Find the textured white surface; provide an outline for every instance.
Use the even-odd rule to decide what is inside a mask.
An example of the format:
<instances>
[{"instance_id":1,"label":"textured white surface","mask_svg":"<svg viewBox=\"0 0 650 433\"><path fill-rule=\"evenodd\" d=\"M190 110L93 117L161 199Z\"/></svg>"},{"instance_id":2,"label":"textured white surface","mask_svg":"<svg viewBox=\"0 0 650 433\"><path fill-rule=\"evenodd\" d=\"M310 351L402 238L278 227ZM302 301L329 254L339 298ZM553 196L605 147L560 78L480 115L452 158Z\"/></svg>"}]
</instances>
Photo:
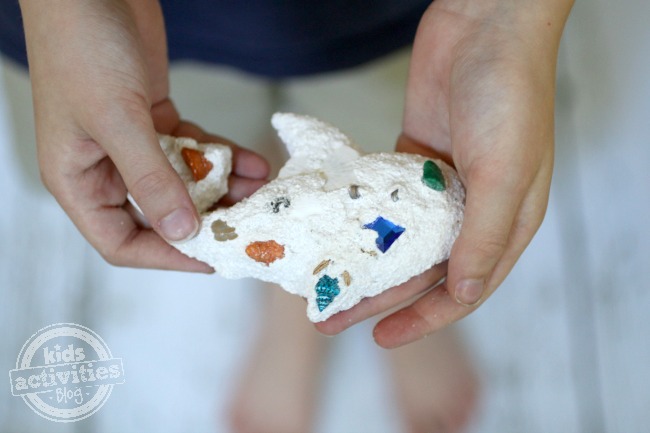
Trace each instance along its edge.
<instances>
[{"instance_id":1,"label":"textured white surface","mask_svg":"<svg viewBox=\"0 0 650 433\"><path fill-rule=\"evenodd\" d=\"M648 381L650 370L649 320L650 300L649 247L650 184L647 180L650 136L647 119L650 108L650 56L638 55L644 41L650 41L650 3L639 0L615 3L598 0L576 3L569 26L559 104L566 104L559 116L558 150L580 160L578 166L558 158L553 194L545 223L505 283L482 308L465 319L483 377L483 407L471 432L577 433L582 432L643 432L650 423ZM0 323L6 331L0 341L0 367L6 372L15 367L16 356L26 338L42 326L59 321L79 322L96 329L125 364L127 383L115 389L108 403L95 416L77 423L52 423L35 416L22 400L6 392L0 393L1 430L8 433L93 431L97 432L230 433L226 415L234 381L245 361L258 306L266 304L265 293L254 290L252 280L223 280L218 277L111 267L94 252L42 186L36 194L29 187L38 183L37 169L28 185L15 149L35 153L35 146L26 139L13 149L12 127L25 123L23 138L33 135L31 96L26 82L0 82L0 94L11 95L0 121L0 187L4 206L0 218ZM395 390L385 388L390 369L378 371L376 364L393 352L373 348L369 329L355 327L332 339L331 364L324 378L326 392L316 392L325 403L318 408L316 433L401 433ZM245 145L268 142L266 132L257 130L272 113L263 89L245 87L192 65L171 72L174 99L184 117ZM401 104L403 86L382 75L371 87L343 73L338 82L326 86L302 79L298 104L295 83L286 82L293 110L318 114L368 143L388 145L399 125L400 110L396 108L394 125L380 111ZM582 315L568 315L566 294L577 291L582 306L584 293L593 293L600 351L587 364L574 355L584 352L585 340L568 340L568 333L577 324L589 323ZM576 372L588 373L604 398L603 425L594 431L577 423L577 404L590 403L585 390L572 386ZM573 203L567 212L580 209L578 224L568 220L567 233L586 232L586 250L576 250L574 242L561 233L563 203ZM575 267L578 259L587 260L593 273L569 279L565 273ZM566 188L565 178L580 180L579 196ZM395 93L392 104L376 97L378 91ZM286 392L286 383L270 376L279 393ZM601 408L590 407L592 416ZM21 114L11 121L9 113Z\"/></svg>"},{"instance_id":2,"label":"textured white surface","mask_svg":"<svg viewBox=\"0 0 650 433\"><path fill-rule=\"evenodd\" d=\"M189 138L160 135L159 140L162 148L173 167L186 185L190 195L199 213L203 213L228 191L227 179L231 171L232 152L228 146L220 144L199 144L194 140ZM195 182L189 168L185 163L180 153L183 148L189 148L203 152L203 157L212 163L213 167L204 179Z\"/></svg>"},{"instance_id":3,"label":"textured white surface","mask_svg":"<svg viewBox=\"0 0 650 433\"><path fill-rule=\"evenodd\" d=\"M454 170L441 161L434 161L441 169L446 181L446 191L439 192L422 183L423 165L428 159L419 155L378 153L363 156L348 139L334 127L309 117L290 114L275 114L273 122L291 155L278 178L260 189L248 199L229 208L223 208L203 215L201 232L193 240L174 244L181 251L213 266L219 274L227 278L251 277L279 284L287 291L308 299L308 317L315 322L324 320L337 312L351 308L365 297L373 296L402 283L447 259L462 222L464 190ZM363 227L375 221L379 216L406 229L384 253L379 249L376 242L378 232ZM269 263L257 261L247 255L247 248L251 243L271 241L283 247L282 256ZM316 285L326 275L337 281L340 292L321 312L318 307ZM353 198L349 188L354 184L359 198ZM227 237L219 231L228 225Z\"/></svg>"}]
</instances>

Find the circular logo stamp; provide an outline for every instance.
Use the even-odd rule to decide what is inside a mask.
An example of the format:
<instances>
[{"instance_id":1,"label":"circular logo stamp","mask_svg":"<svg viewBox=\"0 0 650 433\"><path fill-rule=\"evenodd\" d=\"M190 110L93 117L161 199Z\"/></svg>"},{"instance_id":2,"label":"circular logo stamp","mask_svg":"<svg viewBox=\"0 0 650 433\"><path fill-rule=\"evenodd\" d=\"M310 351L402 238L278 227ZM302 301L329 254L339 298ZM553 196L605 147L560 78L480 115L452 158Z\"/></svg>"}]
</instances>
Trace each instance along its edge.
<instances>
[{"instance_id":1,"label":"circular logo stamp","mask_svg":"<svg viewBox=\"0 0 650 433\"><path fill-rule=\"evenodd\" d=\"M90 416L99 410L109 397L115 384L124 383L124 372L121 358L113 358L110 350L101 337L89 328L73 323L59 323L42 328L28 339L20 351L16 363L16 368L10 371L11 390L14 396L20 396L33 411L46 419L58 422L75 422Z\"/></svg>"}]
</instances>

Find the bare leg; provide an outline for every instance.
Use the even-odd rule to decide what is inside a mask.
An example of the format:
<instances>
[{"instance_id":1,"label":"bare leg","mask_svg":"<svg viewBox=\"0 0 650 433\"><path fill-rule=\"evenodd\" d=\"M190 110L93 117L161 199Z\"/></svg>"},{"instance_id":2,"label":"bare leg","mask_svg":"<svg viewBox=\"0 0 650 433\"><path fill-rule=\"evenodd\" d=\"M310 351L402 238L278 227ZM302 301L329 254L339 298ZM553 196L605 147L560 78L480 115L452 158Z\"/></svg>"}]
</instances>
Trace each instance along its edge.
<instances>
[{"instance_id":1,"label":"bare leg","mask_svg":"<svg viewBox=\"0 0 650 433\"><path fill-rule=\"evenodd\" d=\"M464 430L476 408L479 390L478 377L462 345L460 337L451 329L446 329L424 339L400 348L391 350L389 356L394 373L396 397L401 407L408 433L460 433Z\"/></svg>"},{"instance_id":2,"label":"bare leg","mask_svg":"<svg viewBox=\"0 0 650 433\"><path fill-rule=\"evenodd\" d=\"M305 316L305 302L300 298L286 293L277 288L269 288L269 302L264 310L265 318L262 322L256 343L249 356L248 365L243 373L231 407L231 425L235 433L302 433L311 431L318 394L323 361L326 354L327 338L319 334Z\"/></svg>"}]
</instances>

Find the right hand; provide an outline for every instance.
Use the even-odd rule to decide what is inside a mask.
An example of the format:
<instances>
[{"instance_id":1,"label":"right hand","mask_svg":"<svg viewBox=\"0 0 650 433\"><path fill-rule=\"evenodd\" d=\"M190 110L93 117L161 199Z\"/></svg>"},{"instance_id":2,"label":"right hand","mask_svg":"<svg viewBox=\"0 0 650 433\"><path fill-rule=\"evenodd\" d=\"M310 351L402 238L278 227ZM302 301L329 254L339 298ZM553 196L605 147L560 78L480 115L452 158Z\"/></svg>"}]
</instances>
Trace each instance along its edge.
<instances>
[{"instance_id":1,"label":"right hand","mask_svg":"<svg viewBox=\"0 0 650 433\"><path fill-rule=\"evenodd\" d=\"M82 233L107 261L115 265L203 272L212 272L210 266L182 255L164 240L175 241L191 238L199 229L198 215L184 185L169 163L160 147L156 133L193 137L200 142L225 142L233 148L233 170L228 201L237 201L264 185L269 166L260 156L215 136L209 135L196 126L182 120L168 97L169 91L165 34L162 15L158 2L153 0L64 0L57 2L44 2L40 0L21 0L33 91L39 162L43 182ZM133 196L153 230L141 226L127 200L127 190Z\"/></svg>"},{"instance_id":2,"label":"right hand","mask_svg":"<svg viewBox=\"0 0 650 433\"><path fill-rule=\"evenodd\" d=\"M403 132L398 140L396 151L421 154L431 158L441 158L453 163L467 192L462 226L447 263L436 266L394 289L364 300L352 309L340 313L316 326L325 334L334 334L368 317L391 309L418 295L416 299L379 321L373 331L374 340L383 347L396 347L422 338L472 313L494 292L507 276L541 224L547 207L553 165L555 73L560 37L574 0L551 0L527 3L508 0L436 0L423 16L415 39L407 88ZM444 284L437 284L446 273Z\"/></svg>"}]
</instances>

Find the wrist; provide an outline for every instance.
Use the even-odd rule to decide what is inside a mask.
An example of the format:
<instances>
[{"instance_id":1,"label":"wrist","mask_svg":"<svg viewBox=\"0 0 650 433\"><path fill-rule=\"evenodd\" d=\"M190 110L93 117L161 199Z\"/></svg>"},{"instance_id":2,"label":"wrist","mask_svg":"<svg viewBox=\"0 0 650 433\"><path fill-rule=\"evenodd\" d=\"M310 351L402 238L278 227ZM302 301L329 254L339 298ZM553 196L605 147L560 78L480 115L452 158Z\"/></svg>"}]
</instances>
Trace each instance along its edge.
<instances>
[{"instance_id":1,"label":"wrist","mask_svg":"<svg viewBox=\"0 0 650 433\"><path fill-rule=\"evenodd\" d=\"M548 0L532 1L510 0L437 0L430 5L434 8L442 8L450 12L476 18L487 17L496 20L511 20L527 16L538 16L541 14L550 14L557 17L567 18L575 0Z\"/></svg>"},{"instance_id":2,"label":"wrist","mask_svg":"<svg viewBox=\"0 0 650 433\"><path fill-rule=\"evenodd\" d=\"M559 39L575 0L549 0L531 1L509 0L436 0L430 7L434 10L441 10L474 21L484 22L503 27L512 27L531 30L538 28L547 28L548 35L556 35Z\"/></svg>"},{"instance_id":3,"label":"wrist","mask_svg":"<svg viewBox=\"0 0 650 433\"><path fill-rule=\"evenodd\" d=\"M420 24L423 33L432 32L446 32L459 40L456 49L461 48L463 40L471 40L472 48L492 52L501 51L504 56L513 55L523 61L527 61L531 64L542 62L554 69L561 37L574 0L546 0L534 1L512 0L436 0L426 12Z\"/></svg>"}]
</instances>

